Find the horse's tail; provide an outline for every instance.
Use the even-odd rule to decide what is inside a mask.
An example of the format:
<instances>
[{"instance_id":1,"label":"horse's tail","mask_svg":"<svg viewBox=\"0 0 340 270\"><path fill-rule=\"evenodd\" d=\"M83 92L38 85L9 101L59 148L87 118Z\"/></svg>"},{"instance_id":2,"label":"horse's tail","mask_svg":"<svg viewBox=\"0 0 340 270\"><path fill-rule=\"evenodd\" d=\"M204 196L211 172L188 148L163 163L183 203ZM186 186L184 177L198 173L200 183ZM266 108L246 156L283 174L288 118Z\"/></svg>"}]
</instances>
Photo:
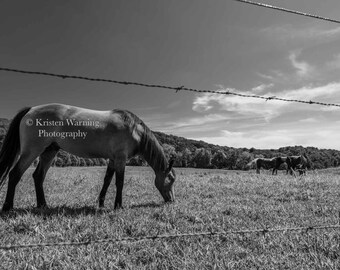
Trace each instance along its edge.
<instances>
[{"instance_id":1,"label":"horse's tail","mask_svg":"<svg viewBox=\"0 0 340 270\"><path fill-rule=\"evenodd\" d=\"M19 129L20 123L22 119L27 113L31 108L27 107L18 112L16 116L12 120L4 140L2 146L0 153L0 188L3 184L20 150L20 142Z\"/></svg>"}]
</instances>

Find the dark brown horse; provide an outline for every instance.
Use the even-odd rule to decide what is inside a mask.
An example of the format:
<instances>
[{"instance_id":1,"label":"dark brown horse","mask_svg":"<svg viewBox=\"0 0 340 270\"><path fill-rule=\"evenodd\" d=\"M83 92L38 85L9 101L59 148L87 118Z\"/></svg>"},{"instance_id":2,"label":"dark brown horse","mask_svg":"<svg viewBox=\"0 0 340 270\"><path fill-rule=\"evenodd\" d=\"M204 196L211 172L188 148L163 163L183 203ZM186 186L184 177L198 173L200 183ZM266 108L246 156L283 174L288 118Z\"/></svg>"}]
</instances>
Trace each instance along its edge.
<instances>
[{"instance_id":1,"label":"dark brown horse","mask_svg":"<svg viewBox=\"0 0 340 270\"><path fill-rule=\"evenodd\" d=\"M306 167L304 165L300 164L296 166L296 170L299 174L299 176L304 175L306 175Z\"/></svg>"},{"instance_id":2,"label":"dark brown horse","mask_svg":"<svg viewBox=\"0 0 340 270\"><path fill-rule=\"evenodd\" d=\"M260 174L260 169L263 168L268 170L269 169L273 169L272 172L273 175L276 174L281 164L285 163L286 162L286 158L284 157L276 157L272 158L257 158L252 161L249 163L247 165L248 168L255 167L256 169L256 173L259 174Z\"/></svg>"},{"instance_id":3,"label":"dark brown horse","mask_svg":"<svg viewBox=\"0 0 340 270\"><path fill-rule=\"evenodd\" d=\"M46 174L59 148L76 155L87 158L105 158L109 160L104 181L99 197L99 207L104 206L105 195L115 172L116 174L116 189L115 208L122 208L122 194L126 161L130 157L140 153L153 169L155 173L155 184L166 203L174 200L174 189L173 185L176 177L173 167L173 160L168 163L161 146L149 128L134 114L125 110L100 111L59 104L49 104L23 109L13 118L3 144L0 154L0 187L9 174L8 190L3 207L3 212L12 209L16 186L31 163L39 156L39 163L33 174L36 193L37 207L46 207L46 202L43 187L43 183Z\"/></svg>"},{"instance_id":4,"label":"dark brown horse","mask_svg":"<svg viewBox=\"0 0 340 270\"><path fill-rule=\"evenodd\" d=\"M278 170L281 165L285 163L286 163L287 157L278 157L274 158L276 159L275 167L273 169L273 174L272 172L273 176L275 174L277 175Z\"/></svg>"},{"instance_id":5,"label":"dark brown horse","mask_svg":"<svg viewBox=\"0 0 340 270\"><path fill-rule=\"evenodd\" d=\"M296 176L295 172L296 170L298 171L300 175L305 174L306 174L306 169L311 169L313 165L306 153L304 153L304 154L296 156L288 156L286 161L288 169L287 167L287 169L292 175Z\"/></svg>"}]
</instances>

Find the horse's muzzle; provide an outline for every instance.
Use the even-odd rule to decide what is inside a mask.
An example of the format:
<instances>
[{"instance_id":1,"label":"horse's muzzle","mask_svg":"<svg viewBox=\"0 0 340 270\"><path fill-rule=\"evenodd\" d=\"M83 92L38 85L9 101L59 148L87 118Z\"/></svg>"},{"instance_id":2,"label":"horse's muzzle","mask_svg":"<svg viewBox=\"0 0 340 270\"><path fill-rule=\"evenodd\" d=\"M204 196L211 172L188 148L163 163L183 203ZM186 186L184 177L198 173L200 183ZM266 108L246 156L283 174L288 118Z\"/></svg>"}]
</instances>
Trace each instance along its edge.
<instances>
[{"instance_id":1,"label":"horse's muzzle","mask_svg":"<svg viewBox=\"0 0 340 270\"><path fill-rule=\"evenodd\" d=\"M174 202L175 200L174 192L171 190L170 191L164 192L163 197L165 202Z\"/></svg>"}]
</instances>

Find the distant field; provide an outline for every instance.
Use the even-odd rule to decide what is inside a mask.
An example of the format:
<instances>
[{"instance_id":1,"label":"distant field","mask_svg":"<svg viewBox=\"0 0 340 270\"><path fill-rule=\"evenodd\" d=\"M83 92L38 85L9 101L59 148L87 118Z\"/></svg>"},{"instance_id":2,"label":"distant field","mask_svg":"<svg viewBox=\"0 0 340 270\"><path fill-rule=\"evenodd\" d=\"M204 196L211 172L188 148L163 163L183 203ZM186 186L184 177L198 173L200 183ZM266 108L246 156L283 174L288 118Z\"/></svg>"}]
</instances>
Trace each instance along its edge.
<instances>
[{"instance_id":1,"label":"distant field","mask_svg":"<svg viewBox=\"0 0 340 270\"><path fill-rule=\"evenodd\" d=\"M96 239L163 234L175 234L192 232L291 227L339 223L340 199L340 173L336 170L329 170L317 173L311 173L301 178L293 178L280 172L278 176L273 176L266 172L257 176L254 171L245 172L216 170L177 169L176 203L164 205L160 195L154 186L154 174L150 168L127 167L123 197L124 210L113 211L115 187L114 181L109 188L104 211L98 210L97 200L105 172L105 167L71 168L50 168L44 187L49 208L42 210L35 209L35 194L32 176L33 168L29 169L18 186L15 201L15 210L9 214L0 213L0 245L36 243L43 242L83 241ZM255 233L251 234L229 235L225 237L196 237L103 244L94 244L86 246L52 247L0 251L0 269L340 269L340 229L332 229L323 231L291 232L279 232L263 234ZM0 193L0 202L2 206L5 194L6 185Z\"/></svg>"}]
</instances>

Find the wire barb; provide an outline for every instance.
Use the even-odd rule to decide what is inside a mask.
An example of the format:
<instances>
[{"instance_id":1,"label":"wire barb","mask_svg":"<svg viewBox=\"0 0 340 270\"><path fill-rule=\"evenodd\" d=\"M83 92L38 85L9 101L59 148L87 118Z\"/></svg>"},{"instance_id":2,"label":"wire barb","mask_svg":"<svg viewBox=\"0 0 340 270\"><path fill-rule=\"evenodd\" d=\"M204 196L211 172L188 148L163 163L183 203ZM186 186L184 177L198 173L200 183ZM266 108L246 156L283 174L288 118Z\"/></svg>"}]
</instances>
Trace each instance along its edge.
<instances>
[{"instance_id":1,"label":"wire barb","mask_svg":"<svg viewBox=\"0 0 340 270\"><path fill-rule=\"evenodd\" d=\"M276 96L269 96L271 97L267 97L266 101L271 100L276 98Z\"/></svg>"},{"instance_id":2,"label":"wire barb","mask_svg":"<svg viewBox=\"0 0 340 270\"><path fill-rule=\"evenodd\" d=\"M181 86L176 88L176 93L177 93L184 88L184 85Z\"/></svg>"}]
</instances>

